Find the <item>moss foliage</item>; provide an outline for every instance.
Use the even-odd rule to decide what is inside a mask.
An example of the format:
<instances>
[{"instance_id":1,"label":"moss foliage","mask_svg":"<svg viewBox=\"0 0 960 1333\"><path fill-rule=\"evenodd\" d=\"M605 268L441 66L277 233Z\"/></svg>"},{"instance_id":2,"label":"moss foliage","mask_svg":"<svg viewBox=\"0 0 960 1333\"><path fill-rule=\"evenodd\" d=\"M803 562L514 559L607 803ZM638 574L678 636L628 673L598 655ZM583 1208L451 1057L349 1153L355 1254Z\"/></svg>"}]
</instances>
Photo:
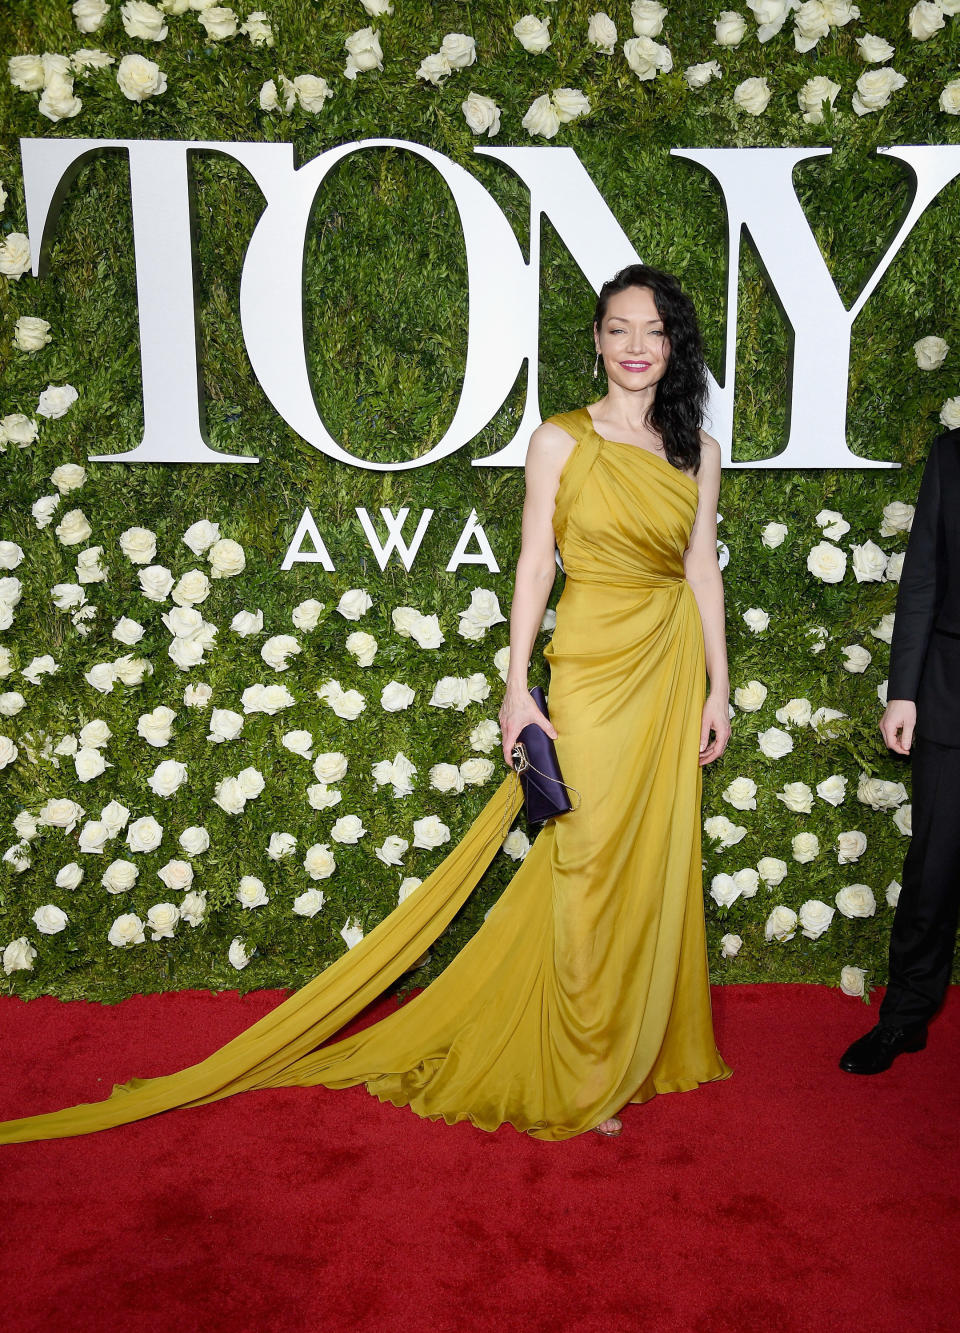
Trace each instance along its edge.
<instances>
[{"instance_id":1,"label":"moss foliage","mask_svg":"<svg viewBox=\"0 0 960 1333\"><path fill-rule=\"evenodd\" d=\"M521 383L473 446L425 469L383 475L331 462L291 431L258 388L244 350L237 301L243 257L264 200L241 166L217 154L194 157L198 342L209 441L217 450L259 456L259 465L89 465L87 455L130 449L142 432L135 277L126 161L114 153L83 167L61 211L46 280L0 278L2 412L32 415L47 383L76 385L81 397L62 419L41 420L38 441L4 454L1 539L21 544L23 597L3 638L15 668L2 687L23 692L27 707L0 728L20 744L20 757L2 772L0 825L10 846L14 816L53 797L75 798L93 818L112 797L165 826L159 849L133 856L119 837L102 857L78 855L73 834L45 828L30 842L28 871L0 862L0 945L25 934L39 951L34 968L1 979L10 992L110 1000L157 989L298 986L345 950L339 930L350 915L369 929L393 907L403 875L425 876L449 848L408 851L402 869L382 865L372 850L392 832L412 840L413 819L437 813L457 840L498 781L457 795L430 789L429 766L470 757L469 731L500 707L500 681L491 659L509 641L506 623L471 643L456 632L474 586L493 588L507 613L519 543L522 471L470 466L509 440L522 413ZM0 76L0 175L9 194L0 230L25 231L18 138L42 136L292 141L298 164L341 142L382 135L422 142L460 162L490 189L526 245L529 199L510 171L479 157L459 105L470 90L494 97L503 115L495 145L533 143L519 122L534 98L559 86L583 89L593 109L551 141L574 148L641 256L676 273L698 301L712 369L721 377L725 326L725 215L719 190L703 170L668 155L673 146L824 145L834 152L797 168L796 189L841 295L849 306L888 245L911 194L909 171L875 151L890 144L959 142L960 118L942 114L936 100L960 64L960 17L923 44L908 34L908 3L860 0L861 17L798 55L791 26L761 46L752 17L738 49L715 46L711 7L674 0L659 39L673 51L674 71L641 83L621 54L632 25L625 0L607 0L621 39L612 57L586 43L589 3L533 5L551 24L553 43L542 56L526 53L511 33L521 4L396 1L394 15L370 20L359 3L264 0L276 45L208 40L196 14L169 15L163 42L128 38L116 4L97 33L78 34L66 0L5 0L1 54L96 48L149 55L167 75L167 91L139 105L121 96L113 67L77 75L80 115L54 124ZM924 214L853 328L848 430L852 450L903 465L888 471L728 471L721 494L731 687L760 679L770 691L760 712L736 712L729 750L705 775L703 816L726 813L748 833L723 852L704 839L705 881L778 855L790 865L783 884L722 910L705 897L715 979L835 982L848 962L882 983L890 918L883 889L899 875L907 837L855 797L860 773L909 782L909 767L888 754L876 729L889 648L869 632L896 603L895 582L822 584L806 571L821 508L839 510L851 526L842 548L874 539L888 554L905 549L906 535L879 536L883 507L895 499L912 504L943 400L959 392L960 272L955 258L960 184L952 183ZM336 167L318 195L306 247L304 322L317 406L334 435L359 456L392 461L421 453L439 438L456 407L466 350L466 259L451 195L429 165L397 150L370 150ZM162 604L147 601L117 538L135 523L158 533L157 560L178 575L202 564L180 540L187 525L206 517L246 550L243 574L214 581L200 612L220 630L207 662L185 673L168 659ZM735 458L769 457L783 447L788 406L790 334L758 259L745 240L740 281ZM540 399L544 416L595 398L589 325L594 293L547 223L543 226ZM113 917L173 898L155 872L180 851L176 836L191 823L208 827L212 846L193 863L208 909L202 926L122 950L106 942ZM825 900L852 882L870 884L879 902L874 918L835 921L818 941L765 942L763 924L773 905ZM76 549L60 545L53 528L71 507L86 513L110 576L86 589L98 612L85 637L51 603L51 586L75 580ZM240 709L241 690L256 681L287 684L298 703L274 717L249 715L240 739L218 746L206 741L209 712L183 706L184 685L200 679L213 687L213 706ZM381 573L358 523L355 507L410 506L407 536L425 507L436 511L411 572L394 555ZM341 813L358 813L368 831L356 846L340 846L322 912L308 920L291 913L293 899L311 885L301 859ZM857 118L849 102L863 65L854 38L868 32L889 38L907 83L880 113ZM104 775L81 783L70 758L28 760L21 737L60 739L96 717L112 728ZM342 750L351 760L338 808L317 812L306 801L311 766L279 743L293 727L312 731L315 751ZM101 696L83 678L90 666L126 651L110 635L121 615L141 620L152 676ZM846 713L832 740L796 727L792 754L765 759L755 737L796 696ZM427 981L474 932L516 865L499 853L477 892L410 983ZM260 85L280 74L323 74L334 92L320 113L261 111ZM416 79L417 65L452 30L476 37L478 61L437 88ZM794 815L775 796L786 781L818 782L836 772L849 778L845 802ZM476 509L501 568L443 570L470 509ZM311 509L337 567L279 566L304 508ZM491 681L490 698L459 712L427 706L436 679L479 671ZM265 775L265 792L234 817L210 803L215 782L251 764ZM30 506L53 490L49 474L63 462L85 463L89 478L39 531ZM369 23L380 31L385 68L345 80L343 38ZM437 614L446 640L436 652L394 633L389 612L400 604ZM401 750L418 766L414 794L400 799L372 784L370 765ZM796 102L802 83L823 73L843 87L822 125L805 125ZM155 750L137 735L137 717L161 703L178 710L171 745ZM367 697L356 721L339 720L314 692L330 676ZM21 314L47 318L53 341L35 355L15 350L12 326ZM766 75L774 96L759 118L734 107L733 88L752 75ZM157 762L171 756L187 764L189 783L164 801L146 783ZM296 632L304 651L280 674L259 658L265 636ZM134 890L112 897L99 884L104 865L126 854L141 867ZM934 333L952 345L942 370L919 371L911 344ZM361 669L343 646L352 629L372 632L380 646L373 666ZM757 810L733 811L721 794L741 774L758 783ZM355 625L334 611L343 591L366 588L374 607ZM409 711L384 713L379 691L394 678L418 692ZM234 898L241 874L263 878L270 903L247 911ZM315 631L295 631L289 612L307 596L326 604ZM857 864L838 865L836 835L863 830L868 846ZM789 840L800 830L817 833L822 853L806 866L792 860ZM67 930L41 936L31 918L47 902L69 913ZM263 610L264 634L242 639L228 628L238 610ZM717 58L723 77L691 92L683 68ZM33 686L18 673L35 655L51 652L60 669ZM276 863L265 855L272 831L295 834L298 853ZM843 647L863 643L874 657L863 675L843 669ZM87 873L76 891L55 888L57 869L76 858ZM787 523L786 542L769 551L759 537L768 521ZM769 629L754 635L741 618L753 606L770 612ZM723 961L717 941L727 931L743 936L739 957ZM226 958L237 935L254 955L241 973ZM529 683L546 683L539 636ZM814 625L830 633L822 653L809 651Z\"/></svg>"}]
</instances>

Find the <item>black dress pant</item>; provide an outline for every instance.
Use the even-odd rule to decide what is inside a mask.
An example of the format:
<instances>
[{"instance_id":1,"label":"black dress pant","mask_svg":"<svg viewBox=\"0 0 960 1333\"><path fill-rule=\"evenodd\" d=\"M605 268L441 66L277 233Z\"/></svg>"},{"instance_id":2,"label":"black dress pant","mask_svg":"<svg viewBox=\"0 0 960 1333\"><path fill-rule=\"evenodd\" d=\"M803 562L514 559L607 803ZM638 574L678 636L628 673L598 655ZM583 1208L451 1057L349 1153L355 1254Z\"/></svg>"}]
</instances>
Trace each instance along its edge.
<instances>
[{"instance_id":1,"label":"black dress pant","mask_svg":"<svg viewBox=\"0 0 960 1333\"><path fill-rule=\"evenodd\" d=\"M903 865L902 888L892 928L889 953L889 985L879 1011L879 1022L903 1029L926 1024L940 1006L950 981L960 901L960 747L944 745L916 735L912 747L912 839Z\"/></svg>"}]
</instances>

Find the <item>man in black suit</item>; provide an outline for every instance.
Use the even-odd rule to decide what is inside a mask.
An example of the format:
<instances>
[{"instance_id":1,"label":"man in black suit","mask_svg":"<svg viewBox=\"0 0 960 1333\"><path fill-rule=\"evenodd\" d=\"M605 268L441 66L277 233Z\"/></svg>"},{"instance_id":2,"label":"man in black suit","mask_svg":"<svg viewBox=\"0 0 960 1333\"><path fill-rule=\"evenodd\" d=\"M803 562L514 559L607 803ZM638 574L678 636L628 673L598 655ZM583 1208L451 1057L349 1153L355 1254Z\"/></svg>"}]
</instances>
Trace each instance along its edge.
<instances>
[{"instance_id":1,"label":"man in black suit","mask_svg":"<svg viewBox=\"0 0 960 1333\"><path fill-rule=\"evenodd\" d=\"M870 1075L887 1069L899 1053L924 1049L928 1023L941 1004L950 980L960 898L960 430L949 430L935 439L925 466L900 580L891 648L887 706L879 724L886 743L893 752L913 756L912 839L903 865L903 882L891 932L888 987L874 1028L848 1048L839 1062L843 1071Z\"/></svg>"}]
</instances>

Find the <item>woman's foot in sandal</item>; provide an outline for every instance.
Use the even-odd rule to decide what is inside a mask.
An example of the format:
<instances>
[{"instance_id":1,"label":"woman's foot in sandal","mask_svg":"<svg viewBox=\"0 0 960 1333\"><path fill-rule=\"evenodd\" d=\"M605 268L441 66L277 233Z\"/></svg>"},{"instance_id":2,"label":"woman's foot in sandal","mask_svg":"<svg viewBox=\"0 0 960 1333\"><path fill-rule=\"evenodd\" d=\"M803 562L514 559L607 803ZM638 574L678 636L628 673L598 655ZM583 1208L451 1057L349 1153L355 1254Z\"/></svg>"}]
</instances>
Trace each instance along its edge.
<instances>
[{"instance_id":1,"label":"woman's foot in sandal","mask_svg":"<svg viewBox=\"0 0 960 1333\"><path fill-rule=\"evenodd\" d=\"M621 1120L617 1117L611 1117L606 1120L594 1128L594 1131L604 1137L614 1137L619 1135L622 1131L623 1126Z\"/></svg>"}]
</instances>

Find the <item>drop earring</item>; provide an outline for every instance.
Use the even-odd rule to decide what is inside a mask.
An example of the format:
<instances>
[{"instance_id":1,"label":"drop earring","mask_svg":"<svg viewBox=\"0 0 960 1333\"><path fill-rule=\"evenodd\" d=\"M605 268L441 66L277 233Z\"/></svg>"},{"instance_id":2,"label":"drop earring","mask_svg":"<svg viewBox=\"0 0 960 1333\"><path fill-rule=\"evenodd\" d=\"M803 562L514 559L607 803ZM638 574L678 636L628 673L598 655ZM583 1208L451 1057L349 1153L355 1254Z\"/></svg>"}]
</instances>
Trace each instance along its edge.
<instances>
[{"instance_id":1,"label":"drop earring","mask_svg":"<svg viewBox=\"0 0 960 1333\"><path fill-rule=\"evenodd\" d=\"M593 377L596 378L598 377L598 370L600 357L600 353L601 352L597 351L593 373Z\"/></svg>"}]
</instances>

